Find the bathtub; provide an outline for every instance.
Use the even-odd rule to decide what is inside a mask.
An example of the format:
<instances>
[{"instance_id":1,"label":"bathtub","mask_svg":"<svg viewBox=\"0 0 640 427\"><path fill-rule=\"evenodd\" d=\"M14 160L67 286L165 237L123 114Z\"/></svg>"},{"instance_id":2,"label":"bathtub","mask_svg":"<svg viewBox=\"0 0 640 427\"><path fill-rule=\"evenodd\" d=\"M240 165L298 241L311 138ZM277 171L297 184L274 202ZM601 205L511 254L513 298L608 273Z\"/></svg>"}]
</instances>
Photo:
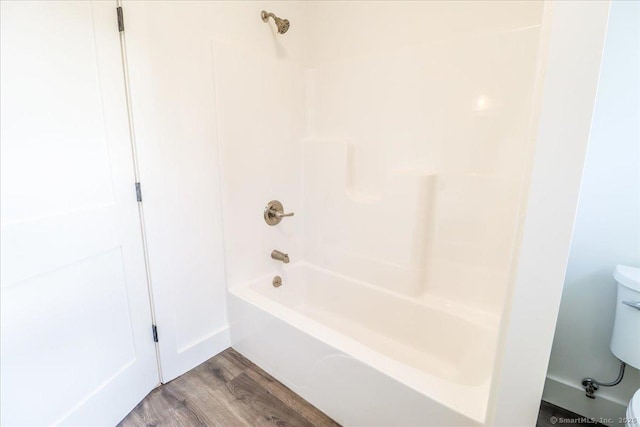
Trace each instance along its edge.
<instances>
[{"instance_id":1,"label":"bathtub","mask_svg":"<svg viewBox=\"0 0 640 427\"><path fill-rule=\"evenodd\" d=\"M452 426L483 425L485 421L498 326L498 316L427 295L415 298L397 294L302 262L294 265L280 266L278 271L253 281L230 287L229 302L232 346L337 421L347 426ZM282 277L282 287L273 287L271 279L277 274Z\"/></svg>"}]
</instances>

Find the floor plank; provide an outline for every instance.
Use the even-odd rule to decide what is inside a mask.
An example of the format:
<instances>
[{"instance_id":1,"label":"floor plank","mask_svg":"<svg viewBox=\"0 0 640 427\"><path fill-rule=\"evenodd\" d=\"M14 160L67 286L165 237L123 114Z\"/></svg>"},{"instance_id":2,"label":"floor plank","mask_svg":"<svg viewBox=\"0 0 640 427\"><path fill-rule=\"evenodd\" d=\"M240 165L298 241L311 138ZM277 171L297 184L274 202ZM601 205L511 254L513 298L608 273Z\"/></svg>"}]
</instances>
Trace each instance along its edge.
<instances>
[{"instance_id":1,"label":"floor plank","mask_svg":"<svg viewBox=\"0 0 640 427\"><path fill-rule=\"evenodd\" d=\"M310 405L291 390L259 368L259 370L248 368L245 373L267 391L275 396L296 411L315 426L330 427L339 427L339 425L314 406Z\"/></svg>"},{"instance_id":2,"label":"floor plank","mask_svg":"<svg viewBox=\"0 0 640 427\"><path fill-rule=\"evenodd\" d=\"M246 417L243 417L243 413L237 407L234 402L235 398L229 391L225 392L226 388L226 384L216 387L208 388L186 382L173 381L163 387L165 392L169 393L181 401L183 405L197 416L198 421L207 426L216 427L239 426L250 426L252 420Z\"/></svg>"},{"instance_id":3,"label":"floor plank","mask_svg":"<svg viewBox=\"0 0 640 427\"><path fill-rule=\"evenodd\" d=\"M155 389L119 423L119 427L157 426L178 427L202 426L211 427L285 427L289 426L302 427L318 426L327 427L340 427L337 423L233 349L230 348L174 380Z\"/></svg>"},{"instance_id":4,"label":"floor plank","mask_svg":"<svg viewBox=\"0 0 640 427\"><path fill-rule=\"evenodd\" d=\"M220 354L221 357L234 364L237 368L241 370L250 369L256 367L257 365L250 361L241 354L234 349L230 348Z\"/></svg>"},{"instance_id":5,"label":"floor plank","mask_svg":"<svg viewBox=\"0 0 640 427\"><path fill-rule=\"evenodd\" d=\"M587 418L578 414L544 401L542 401L540 407L536 427L548 427L560 425L573 426L596 426L604 427L604 424L597 423L593 421L588 422Z\"/></svg>"},{"instance_id":6,"label":"floor plank","mask_svg":"<svg viewBox=\"0 0 640 427\"><path fill-rule=\"evenodd\" d=\"M282 427L290 426L299 427L313 427L313 425L295 410L283 402L263 388L255 381L244 373L227 384L229 389L237 399L244 403L246 411L255 415L254 422L254 426L272 426L274 425Z\"/></svg>"}]
</instances>

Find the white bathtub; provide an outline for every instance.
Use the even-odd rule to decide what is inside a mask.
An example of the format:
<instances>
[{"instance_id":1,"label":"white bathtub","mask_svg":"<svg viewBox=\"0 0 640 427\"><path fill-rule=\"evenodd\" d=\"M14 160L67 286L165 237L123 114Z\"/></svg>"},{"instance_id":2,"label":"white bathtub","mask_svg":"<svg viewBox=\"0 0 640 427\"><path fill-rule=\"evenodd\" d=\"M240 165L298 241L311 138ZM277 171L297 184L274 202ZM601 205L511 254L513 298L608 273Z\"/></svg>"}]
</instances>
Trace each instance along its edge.
<instances>
[{"instance_id":1,"label":"white bathtub","mask_svg":"<svg viewBox=\"0 0 640 427\"><path fill-rule=\"evenodd\" d=\"M495 316L432 297L410 298L335 274L305 263L281 267L280 271L231 289L229 299L232 345L281 381L339 422L349 426L400 426L483 425L485 420L498 321ZM283 277L283 285L277 289L270 282L276 273Z\"/></svg>"}]
</instances>

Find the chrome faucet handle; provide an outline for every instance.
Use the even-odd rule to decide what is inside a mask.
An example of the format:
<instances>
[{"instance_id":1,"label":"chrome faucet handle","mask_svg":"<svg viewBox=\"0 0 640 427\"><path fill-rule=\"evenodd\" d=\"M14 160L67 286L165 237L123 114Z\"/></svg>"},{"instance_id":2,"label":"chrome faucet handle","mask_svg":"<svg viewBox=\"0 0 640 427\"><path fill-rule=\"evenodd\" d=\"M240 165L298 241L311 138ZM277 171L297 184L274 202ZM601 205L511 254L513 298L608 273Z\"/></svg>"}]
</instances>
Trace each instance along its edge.
<instances>
[{"instance_id":1,"label":"chrome faucet handle","mask_svg":"<svg viewBox=\"0 0 640 427\"><path fill-rule=\"evenodd\" d=\"M284 211L283 206L280 202L276 200L271 200L267 205L264 210L264 220L268 225L273 226L279 224L282 218L294 216L294 212L286 213Z\"/></svg>"}]
</instances>

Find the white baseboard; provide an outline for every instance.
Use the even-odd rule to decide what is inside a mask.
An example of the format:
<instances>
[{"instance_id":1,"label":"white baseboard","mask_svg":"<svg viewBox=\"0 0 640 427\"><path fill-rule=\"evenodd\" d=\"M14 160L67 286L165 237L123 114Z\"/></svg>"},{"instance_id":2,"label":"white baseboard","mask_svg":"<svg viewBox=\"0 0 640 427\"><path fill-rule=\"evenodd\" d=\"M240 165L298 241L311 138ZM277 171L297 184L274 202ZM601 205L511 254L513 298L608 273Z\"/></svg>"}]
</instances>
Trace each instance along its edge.
<instances>
[{"instance_id":1,"label":"white baseboard","mask_svg":"<svg viewBox=\"0 0 640 427\"><path fill-rule=\"evenodd\" d=\"M230 334L228 324L201 339L196 342L178 350L176 361L175 371L164 374L163 382L167 382L188 371L221 352L230 346Z\"/></svg>"},{"instance_id":2,"label":"white baseboard","mask_svg":"<svg viewBox=\"0 0 640 427\"><path fill-rule=\"evenodd\" d=\"M606 396L596 394L596 399L590 399L586 397L584 389L575 385L568 384L558 379L547 377L543 393L543 400L555 405L589 418L595 418L597 421L610 426L620 426L619 418L624 418L626 411L626 404L612 400Z\"/></svg>"}]
</instances>

